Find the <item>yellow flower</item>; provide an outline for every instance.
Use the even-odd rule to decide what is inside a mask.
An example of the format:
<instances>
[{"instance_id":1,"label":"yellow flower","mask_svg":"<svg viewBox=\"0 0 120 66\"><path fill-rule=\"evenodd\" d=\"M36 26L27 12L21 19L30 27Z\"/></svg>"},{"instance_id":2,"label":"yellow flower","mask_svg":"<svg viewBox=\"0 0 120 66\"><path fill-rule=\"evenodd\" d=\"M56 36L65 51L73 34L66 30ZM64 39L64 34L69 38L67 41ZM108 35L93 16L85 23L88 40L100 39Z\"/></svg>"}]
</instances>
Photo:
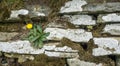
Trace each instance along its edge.
<instances>
[{"instance_id":1,"label":"yellow flower","mask_svg":"<svg viewBox=\"0 0 120 66\"><path fill-rule=\"evenodd\" d=\"M27 29L30 29L34 26L30 23L28 23L26 26Z\"/></svg>"}]
</instances>

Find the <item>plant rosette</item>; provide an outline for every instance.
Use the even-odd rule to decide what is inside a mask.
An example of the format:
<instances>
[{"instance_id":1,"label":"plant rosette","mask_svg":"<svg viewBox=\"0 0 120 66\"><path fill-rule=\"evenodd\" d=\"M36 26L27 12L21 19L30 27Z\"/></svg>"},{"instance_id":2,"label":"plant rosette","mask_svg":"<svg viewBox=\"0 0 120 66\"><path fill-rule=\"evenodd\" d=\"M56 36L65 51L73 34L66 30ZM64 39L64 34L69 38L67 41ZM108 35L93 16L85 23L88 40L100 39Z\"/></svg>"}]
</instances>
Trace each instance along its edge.
<instances>
[{"instance_id":1,"label":"plant rosette","mask_svg":"<svg viewBox=\"0 0 120 66\"><path fill-rule=\"evenodd\" d=\"M29 34L28 32L27 40L29 40L32 44L33 47L38 48L42 48L43 46L43 42L47 40L46 37L47 39L47 35L48 37L50 33L45 33L42 29L40 25L38 25L34 24L33 26L30 24L29 23L26 27L30 29Z\"/></svg>"}]
</instances>

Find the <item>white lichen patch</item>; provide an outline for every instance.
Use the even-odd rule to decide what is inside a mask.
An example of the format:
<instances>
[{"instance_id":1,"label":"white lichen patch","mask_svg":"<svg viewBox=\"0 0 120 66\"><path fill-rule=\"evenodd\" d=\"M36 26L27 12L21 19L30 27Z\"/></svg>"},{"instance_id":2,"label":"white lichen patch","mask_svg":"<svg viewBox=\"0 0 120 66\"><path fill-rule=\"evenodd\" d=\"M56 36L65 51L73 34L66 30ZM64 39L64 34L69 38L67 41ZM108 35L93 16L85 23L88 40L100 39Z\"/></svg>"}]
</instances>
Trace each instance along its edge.
<instances>
[{"instance_id":1,"label":"white lichen patch","mask_svg":"<svg viewBox=\"0 0 120 66\"><path fill-rule=\"evenodd\" d=\"M85 30L81 29L67 29L53 28L46 28L44 32L50 32L50 35L46 38L49 40L60 40L64 37L70 39L71 41L78 42L87 42L93 37L91 32L86 32Z\"/></svg>"},{"instance_id":2,"label":"white lichen patch","mask_svg":"<svg viewBox=\"0 0 120 66\"><path fill-rule=\"evenodd\" d=\"M112 35L120 35L120 24L108 24L108 26L107 24L103 30L103 33L108 33Z\"/></svg>"},{"instance_id":3,"label":"white lichen patch","mask_svg":"<svg viewBox=\"0 0 120 66\"><path fill-rule=\"evenodd\" d=\"M87 4L88 3L84 0L74 0L70 1L64 4L66 5L62 7L61 6L60 13L65 13L74 12L83 11L83 10L82 6Z\"/></svg>"},{"instance_id":4,"label":"white lichen patch","mask_svg":"<svg viewBox=\"0 0 120 66\"><path fill-rule=\"evenodd\" d=\"M63 17L68 17L69 21L70 22L75 25L95 25L96 23L96 21L92 19L92 16L86 15L66 15Z\"/></svg>"},{"instance_id":5,"label":"white lichen patch","mask_svg":"<svg viewBox=\"0 0 120 66\"><path fill-rule=\"evenodd\" d=\"M108 14L104 16L102 16L102 20L105 22L120 22L120 15L119 15L115 13L111 13L113 14Z\"/></svg>"},{"instance_id":6,"label":"white lichen patch","mask_svg":"<svg viewBox=\"0 0 120 66\"><path fill-rule=\"evenodd\" d=\"M81 61L80 59L74 58L72 59L67 59L67 62L69 66L103 66L103 64L101 63L97 64L92 62Z\"/></svg>"},{"instance_id":7,"label":"white lichen patch","mask_svg":"<svg viewBox=\"0 0 120 66\"><path fill-rule=\"evenodd\" d=\"M94 48L93 51L92 55L93 54L95 56L107 55L116 54L120 54L120 39L118 38L96 38L92 39L94 40L94 45L95 43L98 47L99 48Z\"/></svg>"}]
</instances>

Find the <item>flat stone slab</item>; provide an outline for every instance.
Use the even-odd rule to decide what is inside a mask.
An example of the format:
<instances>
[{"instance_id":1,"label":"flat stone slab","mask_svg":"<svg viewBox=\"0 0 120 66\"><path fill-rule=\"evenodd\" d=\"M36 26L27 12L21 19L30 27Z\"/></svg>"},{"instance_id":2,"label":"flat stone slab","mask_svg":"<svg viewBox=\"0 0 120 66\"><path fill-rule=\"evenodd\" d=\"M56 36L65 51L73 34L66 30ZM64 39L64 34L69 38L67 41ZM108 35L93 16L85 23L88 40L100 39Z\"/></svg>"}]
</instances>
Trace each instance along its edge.
<instances>
[{"instance_id":1,"label":"flat stone slab","mask_svg":"<svg viewBox=\"0 0 120 66\"><path fill-rule=\"evenodd\" d=\"M59 47L54 46L56 45L44 45L43 47L46 51L50 51L61 52L74 52L72 53L76 52L80 52L78 50L74 50L71 48L67 46Z\"/></svg>"},{"instance_id":2,"label":"flat stone slab","mask_svg":"<svg viewBox=\"0 0 120 66\"><path fill-rule=\"evenodd\" d=\"M50 32L50 35L46 38L49 40L60 40L64 37L70 39L71 41L78 42L87 42L93 37L91 32L86 32L85 30L81 29L67 29L53 28L47 28L43 31L46 32Z\"/></svg>"},{"instance_id":3,"label":"flat stone slab","mask_svg":"<svg viewBox=\"0 0 120 66\"><path fill-rule=\"evenodd\" d=\"M73 1L69 1L65 3L65 6L62 6L60 10L60 13L102 13L100 12L104 13L102 12L109 12L107 13L112 12L120 11L119 7L120 9L120 2L109 2L99 3L97 2L93 3L89 3L89 1L85 0L71 0Z\"/></svg>"},{"instance_id":4,"label":"flat stone slab","mask_svg":"<svg viewBox=\"0 0 120 66\"><path fill-rule=\"evenodd\" d=\"M6 33L8 32L0 32L0 41L6 41L11 39L11 38L16 36L17 35L19 34L16 32Z\"/></svg>"},{"instance_id":5,"label":"flat stone slab","mask_svg":"<svg viewBox=\"0 0 120 66\"><path fill-rule=\"evenodd\" d=\"M94 38L93 41L94 39L94 44L98 46L98 48L94 48L93 51L93 53L91 53L95 56L99 56L108 55L119 55L120 53L120 38L119 37L115 38L117 37L113 37L109 38Z\"/></svg>"},{"instance_id":6,"label":"flat stone slab","mask_svg":"<svg viewBox=\"0 0 120 66\"><path fill-rule=\"evenodd\" d=\"M100 13L103 12L101 13L105 12L109 12L107 13L112 12L120 11L119 7L120 9L120 2L105 2L103 3L96 3L88 4L83 7L83 11L86 12L96 13Z\"/></svg>"},{"instance_id":7,"label":"flat stone slab","mask_svg":"<svg viewBox=\"0 0 120 66\"><path fill-rule=\"evenodd\" d=\"M69 21L70 22L75 25L95 25L96 23L96 21L92 19L94 17L87 15L66 15L63 17L67 17Z\"/></svg>"},{"instance_id":8,"label":"flat stone slab","mask_svg":"<svg viewBox=\"0 0 120 66\"><path fill-rule=\"evenodd\" d=\"M61 52L57 52L45 51L45 54L50 57L55 57L68 58L72 58L79 57L79 54L77 53L71 53Z\"/></svg>"},{"instance_id":9,"label":"flat stone slab","mask_svg":"<svg viewBox=\"0 0 120 66\"><path fill-rule=\"evenodd\" d=\"M96 22L101 23L107 23L112 22L110 23L120 22L120 13L112 13L110 14L102 14L98 16L98 21Z\"/></svg>"},{"instance_id":10,"label":"flat stone slab","mask_svg":"<svg viewBox=\"0 0 120 66\"><path fill-rule=\"evenodd\" d=\"M39 49L36 49L31 46L30 42L25 40L26 41L22 41L18 40L20 41L8 42L0 42L0 51L2 52L11 53L26 54L45 54L51 57L56 57L69 58L67 57L71 58L69 57L75 57L79 56L78 53L79 51L78 50L74 50L71 48L67 46L59 47L56 46L61 43L50 43L44 44L43 48Z\"/></svg>"},{"instance_id":11,"label":"flat stone slab","mask_svg":"<svg viewBox=\"0 0 120 66\"><path fill-rule=\"evenodd\" d=\"M120 24L108 24L108 26L107 24L103 30L103 33L108 33L112 35L120 35Z\"/></svg>"},{"instance_id":12,"label":"flat stone slab","mask_svg":"<svg viewBox=\"0 0 120 66\"><path fill-rule=\"evenodd\" d=\"M30 18L42 16L47 16L43 13L38 11L32 10L34 11L31 11L27 9L20 9L18 10L12 10L10 16L8 20L17 20L15 19L19 20L19 18L20 20L19 15L29 15L30 17Z\"/></svg>"},{"instance_id":13,"label":"flat stone slab","mask_svg":"<svg viewBox=\"0 0 120 66\"><path fill-rule=\"evenodd\" d=\"M101 63L98 64L91 62L82 61L76 58L72 58L74 59L67 59L67 62L69 66L103 66L103 64Z\"/></svg>"},{"instance_id":14,"label":"flat stone slab","mask_svg":"<svg viewBox=\"0 0 120 66\"><path fill-rule=\"evenodd\" d=\"M31 46L30 42L28 41L17 41L15 42L0 42L0 51L9 53L13 53L26 54L39 54L44 53L45 50L43 49L35 49L32 47Z\"/></svg>"},{"instance_id":15,"label":"flat stone slab","mask_svg":"<svg viewBox=\"0 0 120 66\"><path fill-rule=\"evenodd\" d=\"M60 12L61 13L67 13L74 12L83 11L83 10L82 6L87 4L88 3L84 0L73 0L68 2L67 3L66 1L65 6L61 7Z\"/></svg>"}]
</instances>

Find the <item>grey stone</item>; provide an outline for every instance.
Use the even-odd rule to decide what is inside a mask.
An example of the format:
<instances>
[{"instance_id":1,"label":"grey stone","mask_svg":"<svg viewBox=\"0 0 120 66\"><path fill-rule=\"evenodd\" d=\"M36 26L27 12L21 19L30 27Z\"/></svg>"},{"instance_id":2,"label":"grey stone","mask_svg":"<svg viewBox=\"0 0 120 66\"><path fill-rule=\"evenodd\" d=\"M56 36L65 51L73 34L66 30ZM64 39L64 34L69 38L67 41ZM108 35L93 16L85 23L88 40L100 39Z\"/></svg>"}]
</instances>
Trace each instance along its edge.
<instances>
[{"instance_id":1,"label":"grey stone","mask_svg":"<svg viewBox=\"0 0 120 66\"><path fill-rule=\"evenodd\" d=\"M97 44L98 48L94 48L93 51L93 53L91 53L95 56L99 56L108 55L119 55L120 53L120 38L113 37L109 38L95 38L93 39L96 46Z\"/></svg>"},{"instance_id":2,"label":"grey stone","mask_svg":"<svg viewBox=\"0 0 120 66\"><path fill-rule=\"evenodd\" d=\"M18 10L13 10L12 9L11 14L9 19L19 19L18 15L28 15L29 11L25 9L22 9Z\"/></svg>"},{"instance_id":3,"label":"grey stone","mask_svg":"<svg viewBox=\"0 0 120 66\"><path fill-rule=\"evenodd\" d=\"M37 4L30 4L32 5L28 5L24 6L27 8L25 9L28 9L30 13L29 14L31 18L34 17L43 16L47 16L50 12L50 8L48 6Z\"/></svg>"},{"instance_id":4,"label":"grey stone","mask_svg":"<svg viewBox=\"0 0 120 66\"><path fill-rule=\"evenodd\" d=\"M103 30L103 33L108 33L112 35L120 35L120 24L108 24L108 26L107 24Z\"/></svg>"},{"instance_id":5,"label":"grey stone","mask_svg":"<svg viewBox=\"0 0 120 66\"><path fill-rule=\"evenodd\" d=\"M5 41L9 40L17 35L19 34L16 32L6 33L8 32L0 32L0 41Z\"/></svg>"},{"instance_id":6,"label":"grey stone","mask_svg":"<svg viewBox=\"0 0 120 66\"><path fill-rule=\"evenodd\" d=\"M31 46L29 41L22 41L18 40L20 41L8 42L0 42L0 51L9 53L13 53L26 54L39 54L44 53L45 50L43 49L36 49L32 47Z\"/></svg>"},{"instance_id":7,"label":"grey stone","mask_svg":"<svg viewBox=\"0 0 120 66\"><path fill-rule=\"evenodd\" d=\"M66 15L63 17L68 17L69 22L70 22L75 25L95 25L96 23L96 21L92 19L92 16L86 15Z\"/></svg>"},{"instance_id":8,"label":"grey stone","mask_svg":"<svg viewBox=\"0 0 120 66\"><path fill-rule=\"evenodd\" d=\"M50 32L50 35L46 38L49 40L60 40L64 37L70 39L71 41L78 42L87 42L93 37L91 32L88 32L82 29L67 29L53 28L47 28L43 31L46 32Z\"/></svg>"},{"instance_id":9,"label":"grey stone","mask_svg":"<svg viewBox=\"0 0 120 66\"><path fill-rule=\"evenodd\" d=\"M120 11L120 3L118 2L114 2L108 3L110 2L106 3L95 3L89 4L83 7L85 9L82 11L95 13L98 12L113 12Z\"/></svg>"},{"instance_id":10,"label":"grey stone","mask_svg":"<svg viewBox=\"0 0 120 66\"><path fill-rule=\"evenodd\" d=\"M51 57L61 57L66 58L70 57L68 58L73 57L78 57L79 55L78 54L78 50L73 50L72 48L65 46L61 47L57 47L57 45L60 43L48 43L43 46L44 47L40 49L36 49L31 46L30 42L25 40L26 41L22 41L18 40L20 41L5 42L0 42L0 51L2 52L11 53L26 54L45 54ZM19 61L22 62L23 60L23 62L27 59L21 59L25 57L24 56L20 56L20 59L18 55L13 56L19 58ZM5 55L10 57L14 55L8 55L9 54Z\"/></svg>"},{"instance_id":11,"label":"grey stone","mask_svg":"<svg viewBox=\"0 0 120 66\"><path fill-rule=\"evenodd\" d=\"M57 43L52 43L52 45L44 45L43 48L44 49L47 51L51 51L60 52L78 52L78 50L74 50L71 48L67 46L60 47L56 47L56 45L53 45Z\"/></svg>"},{"instance_id":12,"label":"grey stone","mask_svg":"<svg viewBox=\"0 0 120 66\"><path fill-rule=\"evenodd\" d=\"M106 2L100 3L96 2L94 3L90 3L86 0L71 0L73 1L66 2L65 6L61 7L60 13L101 13L105 12L103 13L108 12L106 13L113 12L120 11L120 2Z\"/></svg>"},{"instance_id":13,"label":"grey stone","mask_svg":"<svg viewBox=\"0 0 120 66\"><path fill-rule=\"evenodd\" d=\"M69 66L103 66L102 63L96 64L97 63L90 62L82 61L76 58L72 58L74 59L67 59L67 62Z\"/></svg>"},{"instance_id":14,"label":"grey stone","mask_svg":"<svg viewBox=\"0 0 120 66\"><path fill-rule=\"evenodd\" d=\"M110 23L120 22L120 14L118 13L113 13L109 14L102 14L98 16L98 21L96 22L101 23L107 23L112 22Z\"/></svg>"},{"instance_id":15,"label":"grey stone","mask_svg":"<svg viewBox=\"0 0 120 66\"><path fill-rule=\"evenodd\" d=\"M60 12L61 13L67 13L74 12L83 11L83 10L82 6L87 4L88 3L84 0L73 0L68 2L67 3L66 1L65 6L61 7Z\"/></svg>"},{"instance_id":16,"label":"grey stone","mask_svg":"<svg viewBox=\"0 0 120 66\"><path fill-rule=\"evenodd\" d=\"M68 58L79 57L78 53L72 53L60 52L55 52L49 51L45 51L45 54L50 57L55 57Z\"/></svg>"}]
</instances>

